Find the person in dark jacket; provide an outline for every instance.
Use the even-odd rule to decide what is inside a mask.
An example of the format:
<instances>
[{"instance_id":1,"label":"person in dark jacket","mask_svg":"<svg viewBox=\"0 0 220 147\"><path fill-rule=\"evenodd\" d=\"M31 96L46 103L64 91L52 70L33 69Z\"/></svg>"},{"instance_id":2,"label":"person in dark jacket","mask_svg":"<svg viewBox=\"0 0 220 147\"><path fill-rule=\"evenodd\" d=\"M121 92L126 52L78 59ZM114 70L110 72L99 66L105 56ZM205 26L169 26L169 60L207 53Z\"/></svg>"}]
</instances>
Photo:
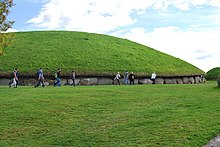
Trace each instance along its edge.
<instances>
[{"instance_id":1,"label":"person in dark jacket","mask_svg":"<svg viewBox=\"0 0 220 147\"><path fill-rule=\"evenodd\" d=\"M55 81L54 86L56 86L60 87L61 85L61 68L58 68L57 72L56 73L56 83Z\"/></svg>"},{"instance_id":2,"label":"person in dark jacket","mask_svg":"<svg viewBox=\"0 0 220 147\"><path fill-rule=\"evenodd\" d=\"M134 86L134 75L132 71L129 76L130 84L131 86L133 84Z\"/></svg>"}]
</instances>

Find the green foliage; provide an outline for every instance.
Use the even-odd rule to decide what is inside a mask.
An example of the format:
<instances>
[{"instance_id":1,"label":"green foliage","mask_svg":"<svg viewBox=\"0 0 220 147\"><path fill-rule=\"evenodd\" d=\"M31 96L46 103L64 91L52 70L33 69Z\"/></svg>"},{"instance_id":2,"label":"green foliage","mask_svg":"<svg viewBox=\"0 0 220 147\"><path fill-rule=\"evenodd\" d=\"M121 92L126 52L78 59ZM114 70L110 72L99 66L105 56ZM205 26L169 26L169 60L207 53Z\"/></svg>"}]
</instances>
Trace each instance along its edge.
<instances>
[{"instance_id":1,"label":"green foliage","mask_svg":"<svg viewBox=\"0 0 220 147\"><path fill-rule=\"evenodd\" d=\"M220 88L220 75L218 75L217 80L218 87Z\"/></svg>"},{"instance_id":2,"label":"green foliage","mask_svg":"<svg viewBox=\"0 0 220 147\"><path fill-rule=\"evenodd\" d=\"M0 3L0 56L3 55L3 52L6 47L10 45L14 36L15 35L11 33L10 35L5 33L9 28L11 28L14 23L14 21L9 21L7 18L10 12L9 10L13 5L14 7L13 0L1 0Z\"/></svg>"},{"instance_id":3,"label":"green foliage","mask_svg":"<svg viewBox=\"0 0 220 147\"><path fill-rule=\"evenodd\" d=\"M206 79L211 80L216 80L217 78L220 74L220 67L215 67L217 68L214 68L208 71L206 77Z\"/></svg>"},{"instance_id":4,"label":"green foliage","mask_svg":"<svg viewBox=\"0 0 220 147\"><path fill-rule=\"evenodd\" d=\"M47 75L51 75L59 66L62 70L62 74L68 75L73 70L77 71L78 74L83 75L113 75L118 71L123 72L126 70L133 71L137 75L150 75L154 71L159 75L167 75L171 76L180 75L197 75L205 73L196 67L181 60L148 47L128 40L104 35L79 32L55 31L43 31L41 32L20 32L16 33L15 43L7 49L5 53L6 55L0 59L0 65L1 63L0 72L3 74L9 72L16 67L24 75L28 75L32 74L35 75L36 71L39 67L42 67Z\"/></svg>"},{"instance_id":5,"label":"green foliage","mask_svg":"<svg viewBox=\"0 0 220 147\"><path fill-rule=\"evenodd\" d=\"M202 146L219 134L220 122L219 124L220 112L219 114L220 106L220 93L218 88L216 88L216 82L208 82L204 84L182 85L156 85L114 86L62 87L58 88L50 87L33 89L33 87L20 87L16 89L10 89L7 87L0 87L0 146Z\"/></svg>"}]
</instances>

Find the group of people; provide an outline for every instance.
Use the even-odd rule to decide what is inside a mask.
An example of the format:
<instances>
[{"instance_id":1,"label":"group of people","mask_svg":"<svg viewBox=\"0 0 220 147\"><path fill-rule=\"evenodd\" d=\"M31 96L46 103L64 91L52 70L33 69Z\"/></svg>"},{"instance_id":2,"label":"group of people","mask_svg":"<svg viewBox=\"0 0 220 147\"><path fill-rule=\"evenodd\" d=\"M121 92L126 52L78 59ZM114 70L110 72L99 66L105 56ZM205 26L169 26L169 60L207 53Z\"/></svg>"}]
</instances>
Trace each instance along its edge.
<instances>
[{"instance_id":1,"label":"group of people","mask_svg":"<svg viewBox=\"0 0 220 147\"><path fill-rule=\"evenodd\" d=\"M130 85L134 85L134 81L135 77L134 78L134 74L132 71L129 75L129 73L127 69L124 74L124 84L127 85L129 84L129 80L130 81ZM120 81L121 77L120 72L118 72L115 77L114 80L116 83L114 84L119 85L120 85ZM157 75L156 74L154 71L151 76L151 79L153 83L151 84L155 84L155 80Z\"/></svg>"},{"instance_id":2,"label":"group of people","mask_svg":"<svg viewBox=\"0 0 220 147\"><path fill-rule=\"evenodd\" d=\"M134 85L134 83L135 77L133 72L130 72L130 75L127 69L124 74L124 83L125 85L129 85L129 81L130 81L130 85ZM12 77L12 79L10 83L9 82L9 87L13 87L17 88L18 84L18 69L16 68L11 75ZM40 68L37 73L37 79L38 81L36 85L34 86L35 88L41 85L43 87L45 87L44 80L43 70L44 69ZM54 75L54 87L60 87L61 85L61 68L58 68L57 72ZM76 86L76 75L75 71L72 71L70 75L70 78L72 79L72 83L71 86ZM116 85L120 85L121 84L120 81L121 77L120 72L118 72L115 77L114 80ZM154 71L151 76L151 80L154 82L151 84L155 84L155 80L157 75L156 75Z\"/></svg>"},{"instance_id":3,"label":"group of people","mask_svg":"<svg viewBox=\"0 0 220 147\"><path fill-rule=\"evenodd\" d=\"M134 86L134 78L135 80L133 72L131 72L130 75L127 69L124 74L124 84L127 85L129 84L129 79L130 81L130 85L132 85L133 84ZM118 72L115 77L114 80L115 82L116 80L116 85L120 85L120 81L121 77L120 73Z\"/></svg>"},{"instance_id":4,"label":"group of people","mask_svg":"<svg viewBox=\"0 0 220 147\"><path fill-rule=\"evenodd\" d=\"M54 79L55 77L54 82L54 87L60 87L61 85L61 68L58 68L57 72L54 74ZM42 85L42 87L45 87L44 82L43 70L41 67L37 73L38 78L38 82L37 85L34 86L35 88L39 86L40 85ZM72 78L72 82L71 86L76 86L75 79L76 79L76 75L75 71L72 71L70 75L71 80Z\"/></svg>"},{"instance_id":5,"label":"group of people","mask_svg":"<svg viewBox=\"0 0 220 147\"><path fill-rule=\"evenodd\" d=\"M18 69L16 68L11 74L11 79L9 83L9 88L13 87L16 88L17 88L18 84ZM38 81L36 85L34 86L35 88L41 85L43 87L45 87L44 81L44 77L43 70L44 69L40 68L37 73L37 81ZM61 68L58 68L57 72L54 75L54 87L60 87L61 85ZM70 75L71 80L72 78L72 82L71 86L76 86L76 75L75 71L72 71Z\"/></svg>"}]
</instances>

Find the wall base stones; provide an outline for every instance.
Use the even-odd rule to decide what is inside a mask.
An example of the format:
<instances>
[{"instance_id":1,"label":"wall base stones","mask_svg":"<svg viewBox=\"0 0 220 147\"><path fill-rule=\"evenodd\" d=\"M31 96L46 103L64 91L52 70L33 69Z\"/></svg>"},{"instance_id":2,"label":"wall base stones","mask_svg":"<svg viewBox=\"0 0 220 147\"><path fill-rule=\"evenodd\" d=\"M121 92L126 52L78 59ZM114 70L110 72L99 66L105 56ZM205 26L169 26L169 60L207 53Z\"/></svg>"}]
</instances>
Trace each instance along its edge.
<instances>
[{"instance_id":1,"label":"wall base stones","mask_svg":"<svg viewBox=\"0 0 220 147\"><path fill-rule=\"evenodd\" d=\"M176 78L165 78L164 83L165 84L176 84L177 82L176 83Z\"/></svg>"},{"instance_id":2,"label":"wall base stones","mask_svg":"<svg viewBox=\"0 0 220 147\"><path fill-rule=\"evenodd\" d=\"M80 80L79 84L82 85L98 85L98 78L84 78Z\"/></svg>"},{"instance_id":3,"label":"wall base stones","mask_svg":"<svg viewBox=\"0 0 220 147\"><path fill-rule=\"evenodd\" d=\"M204 83L205 81L205 79L199 76L193 76L195 77L189 76L191 77L179 77L167 78L159 77L161 78L156 78L155 83L158 84L187 84ZM75 83L77 85L100 85L109 85L116 84L116 82L112 79L114 78L104 77L94 77L86 78L83 77L75 79ZM22 77L20 78L19 79L19 85L24 86L33 86L37 84L37 80L33 78L26 78ZM141 78L139 79L135 79L135 84L151 84L153 83L151 79L149 78ZM10 79L5 78L1 78L0 81L0 86L6 86L9 84L10 80ZM61 81L61 85L70 85L73 83L71 79L62 78ZM53 86L54 80L51 79L53 78L45 78L45 85L48 86ZM123 85L124 83L124 78L120 79L120 83ZM218 82L218 86L220 87L220 79ZM130 80L129 83L130 85Z\"/></svg>"},{"instance_id":4,"label":"wall base stones","mask_svg":"<svg viewBox=\"0 0 220 147\"><path fill-rule=\"evenodd\" d=\"M177 78L176 81L177 84L183 84L183 80L181 78ZM199 83L198 81L197 83Z\"/></svg>"},{"instance_id":5,"label":"wall base stones","mask_svg":"<svg viewBox=\"0 0 220 147\"><path fill-rule=\"evenodd\" d=\"M140 84L152 84L154 82L152 80L148 79L139 79L138 82Z\"/></svg>"},{"instance_id":6,"label":"wall base stones","mask_svg":"<svg viewBox=\"0 0 220 147\"><path fill-rule=\"evenodd\" d=\"M163 81L166 81L162 78L156 78L155 80L155 84L164 84L165 82ZM153 84L153 81L152 82Z\"/></svg>"},{"instance_id":7,"label":"wall base stones","mask_svg":"<svg viewBox=\"0 0 220 147\"><path fill-rule=\"evenodd\" d=\"M6 86L7 85L8 87L10 80L9 79L3 78L4 79L0 79L0 86Z\"/></svg>"},{"instance_id":8,"label":"wall base stones","mask_svg":"<svg viewBox=\"0 0 220 147\"><path fill-rule=\"evenodd\" d=\"M99 78L98 80L98 84L101 85L112 85L113 84L113 80L108 78Z\"/></svg>"}]
</instances>

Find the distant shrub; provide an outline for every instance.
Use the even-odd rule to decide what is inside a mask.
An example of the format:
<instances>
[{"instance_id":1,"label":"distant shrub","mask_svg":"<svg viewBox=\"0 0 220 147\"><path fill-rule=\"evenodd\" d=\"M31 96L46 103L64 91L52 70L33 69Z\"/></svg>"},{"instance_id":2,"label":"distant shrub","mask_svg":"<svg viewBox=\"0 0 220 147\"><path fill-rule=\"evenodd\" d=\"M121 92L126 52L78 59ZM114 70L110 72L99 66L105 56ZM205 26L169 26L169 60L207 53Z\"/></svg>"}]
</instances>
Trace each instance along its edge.
<instances>
[{"instance_id":1,"label":"distant shrub","mask_svg":"<svg viewBox=\"0 0 220 147\"><path fill-rule=\"evenodd\" d=\"M220 75L218 75L217 80L218 87L220 88Z\"/></svg>"},{"instance_id":2,"label":"distant shrub","mask_svg":"<svg viewBox=\"0 0 220 147\"><path fill-rule=\"evenodd\" d=\"M214 68L208 71L207 74L206 79L209 80L216 80L217 78L220 74L220 67L215 67L217 68Z\"/></svg>"}]
</instances>

